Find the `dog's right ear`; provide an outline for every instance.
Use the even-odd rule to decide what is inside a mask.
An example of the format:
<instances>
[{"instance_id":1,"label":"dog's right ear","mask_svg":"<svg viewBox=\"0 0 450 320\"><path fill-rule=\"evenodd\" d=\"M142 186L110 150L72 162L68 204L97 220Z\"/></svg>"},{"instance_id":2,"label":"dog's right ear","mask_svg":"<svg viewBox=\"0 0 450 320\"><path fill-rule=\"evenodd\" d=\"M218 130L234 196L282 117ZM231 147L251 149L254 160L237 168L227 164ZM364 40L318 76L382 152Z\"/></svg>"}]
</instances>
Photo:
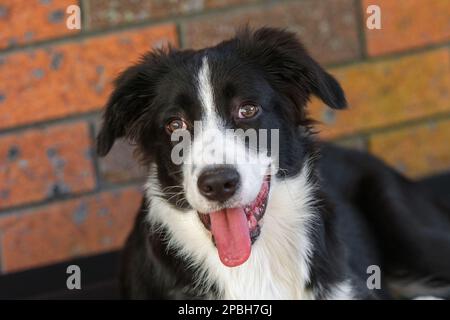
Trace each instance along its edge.
<instances>
[{"instance_id":1,"label":"dog's right ear","mask_svg":"<svg viewBox=\"0 0 450 320\"><path fill-rule=\"evenodd\" d=\"M139 66L133 66L124 71L114 82L115 88L110 96L105 108L103 116L103 122L99 133L97 137L97 153L101 156L105 156L111 149L116 139L123 137L125 135L126 127L128 122L127 115L132 112L132 109L136 109L135 101L133 103L133 95L131 90L133 79L139 75Z\"/></svg>"},{"instance_id":2,"label":"dog's right ear","mask_svg":"<svg viewBox=\"0 0 450 320\"><path fill-rule=\"evenodd\" d=\"M115 140L124 137L128 137L130 130L135 126L136 121L151 104L154 97L155 87L158 80L162 72L161 67L161 60L168 55L162 51L156 51L143 56L140 62L121 73L114 83L115 88L110 96L105 108L103 116L103 122L99 133L97 137L97 153L101 156L106 156L114 144Z\"/></svg>"}]
</instances>

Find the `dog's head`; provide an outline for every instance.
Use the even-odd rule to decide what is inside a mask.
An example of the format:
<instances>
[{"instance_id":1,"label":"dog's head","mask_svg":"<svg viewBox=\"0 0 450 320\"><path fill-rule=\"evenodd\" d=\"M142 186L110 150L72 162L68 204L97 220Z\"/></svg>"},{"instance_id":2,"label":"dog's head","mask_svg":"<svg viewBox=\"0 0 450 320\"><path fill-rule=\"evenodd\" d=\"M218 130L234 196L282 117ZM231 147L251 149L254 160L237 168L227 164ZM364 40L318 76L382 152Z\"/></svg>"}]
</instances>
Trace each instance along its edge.
<instances>
[{"instance_id":1,"label":"dog's head","mask_svg":"<svg viewBox=\"0 0 450 320\"><path fill-rule=\"evenodd\" d=\"M311 95L316 95L329 107L338 109L346 107L345 96L338 82L312 59L292 33L276 29L264 28L256 31L243 30L234 38L207 49L197 51L161 50L144 55L140 62L124 71L116 81L116 87L107 104L102 128L98 136L98 153L103 156L108 153L116 139L124 137L135 142L144 162L155 166L160 193L170 204L180 209L180 214L191 214L196 211L200 221L212 234L222 262L228 266L235 266L247 261L252 244L259 235L269 193L272 173L279 179L299 173L308 151L309 124L305 107Z\"/></svg>"}]
</instances>

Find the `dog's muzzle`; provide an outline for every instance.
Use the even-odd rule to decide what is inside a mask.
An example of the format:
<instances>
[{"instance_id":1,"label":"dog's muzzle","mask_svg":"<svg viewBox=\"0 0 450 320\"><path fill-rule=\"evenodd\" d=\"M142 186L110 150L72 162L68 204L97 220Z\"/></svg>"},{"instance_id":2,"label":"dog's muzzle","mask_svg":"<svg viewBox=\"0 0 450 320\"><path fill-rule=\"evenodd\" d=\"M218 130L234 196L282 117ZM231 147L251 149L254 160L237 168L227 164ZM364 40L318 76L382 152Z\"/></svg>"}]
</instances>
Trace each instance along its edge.
<instances>
[{"instance_id":1,"label":"dog's muzzle","mask_svg":"<svg viewBox=\"0 0 450 320\"><path fill-rule=\"evenodd\" d=\"M199 217L206 229L211 231L214 242L218 250L219 257L224 265L231 267L242 265L249 258L251 251L251 246L259 236L261 228L260 222L263 217L266 210L270 187L270 176L266 175L257 197L251 203L241 207L227 208L212 212L206 213L198 213ZM199 182L199 187L205 188L204 192L215 195L212 198L228 199L234 194L239 183L238 179L235 174L230 171L226 170L220 173L221 177L214 177L208 176L203 179L207 181Z\"/></svg>"}]
</instances>

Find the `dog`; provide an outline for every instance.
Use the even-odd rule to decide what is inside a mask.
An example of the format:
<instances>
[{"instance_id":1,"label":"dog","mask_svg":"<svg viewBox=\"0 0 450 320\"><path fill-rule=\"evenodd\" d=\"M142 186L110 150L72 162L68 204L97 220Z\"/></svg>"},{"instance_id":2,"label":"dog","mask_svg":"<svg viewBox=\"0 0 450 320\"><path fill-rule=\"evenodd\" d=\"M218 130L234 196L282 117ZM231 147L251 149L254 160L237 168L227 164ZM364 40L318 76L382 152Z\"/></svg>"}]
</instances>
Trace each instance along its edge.
<instances>
[{"instance_id":1,"label":"dog","mask_svg":"<svg viewBox=\"0 0 450 320\"><path fill-rule=\"evenodd\" d=\"M311 96L316 96L332 109L344 109L347 104L344 92L339 83L312 58L294 34L285 30L270 28L252 30L245 28L234 37L215 46L200 50L159 49L146 54L118 77L104 113L103 124L97 138L99 156L105 156L118 138L125 138L135 144L140 159L149 171L142 206L124 249L120 281L124 298L139 299L387 299L429 296L447 299L450 295L450 208L447 197L436 195L430 183L412 182L370 155L320 142L315 136L314 121L309 118L306 106ZM264 148L251 148L245 138L232 140L224 133L230 129L277 131L278 143L276 153L272 144ZM173 151L180 142L173 139L174 133L184 133L184 139L192 140L183 153L182 163L173 162ZM222 156L246 154L253 162L226 162ZM450 190L450 175L442 175L439 186ZM197 122L202 124L203 130L194 130ZM205 153L214 161L205 161Z\"/></svg>"}]
</instances>

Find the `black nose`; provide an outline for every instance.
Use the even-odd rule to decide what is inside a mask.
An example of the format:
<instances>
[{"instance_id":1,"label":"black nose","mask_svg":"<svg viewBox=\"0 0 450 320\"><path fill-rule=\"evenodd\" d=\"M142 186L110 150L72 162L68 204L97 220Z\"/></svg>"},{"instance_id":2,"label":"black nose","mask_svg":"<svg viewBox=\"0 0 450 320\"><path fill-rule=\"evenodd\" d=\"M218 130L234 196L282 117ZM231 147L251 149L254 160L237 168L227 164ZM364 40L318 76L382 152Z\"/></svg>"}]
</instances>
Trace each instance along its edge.
<instances>
[{"instance_id":1,"label":"black nose","mask_svg":"<svg viewBox=\"0 0 450 320\"><path fill-rule=\"evenodd\" d=\"M208 169L204 170L199 177L197 183L200 193L207 198L214 201L224 202L234 195L239 185L240 179L239 173L231 167L214 167L216 168Z\"/></svg>"}]
</instances>

